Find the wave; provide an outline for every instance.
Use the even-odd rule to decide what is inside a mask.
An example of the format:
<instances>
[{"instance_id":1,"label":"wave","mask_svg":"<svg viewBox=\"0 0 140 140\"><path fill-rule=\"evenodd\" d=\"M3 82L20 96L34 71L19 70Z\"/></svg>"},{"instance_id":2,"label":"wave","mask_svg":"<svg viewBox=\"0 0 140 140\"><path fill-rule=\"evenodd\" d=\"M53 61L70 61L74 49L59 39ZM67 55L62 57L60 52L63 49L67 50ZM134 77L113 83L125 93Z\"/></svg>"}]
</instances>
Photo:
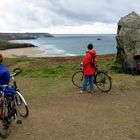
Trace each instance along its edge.
<instances>
[{"instance_id":1,"label":"wave","mask_svg":"<svg viewBox=\"0 0 140 140\"><path fill-rule=\"evenodd\" d=\"M50 57L61 56L76 56L76 54L70 53L69 53L65 50L59 49L57 48L53 45L43 45L38 47L39 50L43 50L45 52L41 55L45 55L49 57L52 56Z\"/></svg>"},{"instance_id":2,"label":"wave","mask_svg":"<svg viewBox=\"0 0 140 140\"><path fill-rule=\"evenodd\" d=\"M116 44L115 35L78 35L56 35L56 36L52 38L53 37L47 38L40 38L32 40L22 40L22 42L31 43L37 46L39 46L38 49L38 50L42 50L44 51L44 55L49 56L55 57L56 56L76 56L85 54L86 48L87 50L87 45L89 42L93 43L94 47L94 48L97 52L97 54L107 54L116 53ZM101 38L101 40L98 40L98 38Z\"/></svg>"}]
</instances>

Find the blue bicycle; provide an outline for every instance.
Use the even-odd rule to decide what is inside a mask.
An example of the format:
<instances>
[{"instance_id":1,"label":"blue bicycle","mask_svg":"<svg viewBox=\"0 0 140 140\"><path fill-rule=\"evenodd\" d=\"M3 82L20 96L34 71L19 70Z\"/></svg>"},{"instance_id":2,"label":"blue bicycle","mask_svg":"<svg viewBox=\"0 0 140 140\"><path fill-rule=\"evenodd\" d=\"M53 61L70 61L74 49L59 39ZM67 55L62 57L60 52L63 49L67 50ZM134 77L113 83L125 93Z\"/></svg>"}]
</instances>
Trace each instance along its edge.
<instances>
[{"instance_id":1,"label":"blue bicycle","mask_svg":"<svg viewBox=\"0 0 140 140\"><path fill-rule=\"evenodd\" d=\"M17 124L21 124L22 122L18 117L19 115L23 117L27 117L29 113L28 107L26 102L24 98L21 94L18 88L17 87L16 81L14 77L23 71L19 68L17 68L12 71L14 72L11 76L13 82L12 86L5 85L1 85L0 88L0 136L3 138L7 138L9 136L11 128L12 120L15 119Z\"/></svg>"}]
</instances>

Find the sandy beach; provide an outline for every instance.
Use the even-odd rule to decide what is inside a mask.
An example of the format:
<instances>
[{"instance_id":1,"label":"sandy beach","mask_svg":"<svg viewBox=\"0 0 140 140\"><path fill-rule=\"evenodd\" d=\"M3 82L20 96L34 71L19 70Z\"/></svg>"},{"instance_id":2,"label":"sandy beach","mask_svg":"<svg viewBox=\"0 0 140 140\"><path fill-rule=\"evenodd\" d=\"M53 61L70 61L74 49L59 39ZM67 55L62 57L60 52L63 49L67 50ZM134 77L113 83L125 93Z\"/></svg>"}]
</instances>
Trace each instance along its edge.
<instances>
[{"instance_id":1,"label":"sandy beach","mask_svg":"<svg viewBox=\"0 0 140 140\"><path fill-rule=\"evenodd\" d=\"M45 51L41 50L36 49L38 48L31 47L29 48L22 48L14 49L0 50L0 53L2 53L4 57L12 58L15 57L46 57L47 56Z\"/></svg>"}]
</instances>

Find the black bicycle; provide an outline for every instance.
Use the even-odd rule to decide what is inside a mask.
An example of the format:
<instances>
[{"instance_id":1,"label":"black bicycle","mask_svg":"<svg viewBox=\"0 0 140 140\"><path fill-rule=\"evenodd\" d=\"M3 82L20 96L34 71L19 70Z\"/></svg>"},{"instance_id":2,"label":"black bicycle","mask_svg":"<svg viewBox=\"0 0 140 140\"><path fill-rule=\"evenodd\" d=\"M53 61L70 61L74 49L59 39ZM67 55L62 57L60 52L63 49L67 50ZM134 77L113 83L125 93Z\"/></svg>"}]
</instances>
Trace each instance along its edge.
<instances>
[{"instance_id":1,"label":"black bicycle","mask_svg":"<svg viewBox=\"0 0 140 140\"><path fill-rule=\"evenodd\" d=\"M108 72L102 71L98 71L97 67L96 70L96 71L93 76L94 76L94 83L102 92L106 92L110 91L112 87L112 83L111 78L107 73ZM81 68L79 69L82 69L76 72L72 75L72 82L76 87L81 88L82 88L84 74L83 73L83 69ZM89 83L88 84L89 86Z\"/></svg>"},{"instance_id":2,"label":"black bicycle","mask_svg":"<svg viewBox=\"0 0 140 140\"><path fill-rule=\"evenodd\" d=\"M27 104L25 100L17 88L16 81L14 77L15 76L22 72L23 71L19 68L15 68L13 72L14 72L11 76L12 80L13 78L13 83L12 87L8 86L9 85L4 85L0 86L0 94L1 92L0 101L0 136L3 138L7 138L9 136L11 128L13 118L14 119L15 119L17 124L21 124L22 122L22 120L18 119L18 117L19 115L25 117L27 117L29 112L28 109Z\"/></svg>"}]
</instances>

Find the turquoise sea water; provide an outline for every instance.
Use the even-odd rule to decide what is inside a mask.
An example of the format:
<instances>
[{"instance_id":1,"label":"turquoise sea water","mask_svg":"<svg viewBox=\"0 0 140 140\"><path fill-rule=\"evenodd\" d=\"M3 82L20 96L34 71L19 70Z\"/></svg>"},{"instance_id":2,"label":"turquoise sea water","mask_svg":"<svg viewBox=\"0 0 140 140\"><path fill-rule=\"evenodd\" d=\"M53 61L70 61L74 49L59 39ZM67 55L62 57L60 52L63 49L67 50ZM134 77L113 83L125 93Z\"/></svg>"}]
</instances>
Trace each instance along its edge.
<instances>
[{"instance_id":1,"label":"turquoise sea water","mask_svg":"<svg viewBox=\"0 0 140 140\"><path fill-rule=\"evenodd\" d=\"M97 54L109 54L116 53L116 44L115 35L113 34L107 34L105 35L54 35L54 37L42 38L27 40L21 40L22 42L26 42L31 43L37 45L39 50L43 50L46 51L47 56L71 56L84 55L86 50L87 50L87 44L89 43L93 43L94 47L95 50L96 48Z\"/></svg>"}]
</instances>

